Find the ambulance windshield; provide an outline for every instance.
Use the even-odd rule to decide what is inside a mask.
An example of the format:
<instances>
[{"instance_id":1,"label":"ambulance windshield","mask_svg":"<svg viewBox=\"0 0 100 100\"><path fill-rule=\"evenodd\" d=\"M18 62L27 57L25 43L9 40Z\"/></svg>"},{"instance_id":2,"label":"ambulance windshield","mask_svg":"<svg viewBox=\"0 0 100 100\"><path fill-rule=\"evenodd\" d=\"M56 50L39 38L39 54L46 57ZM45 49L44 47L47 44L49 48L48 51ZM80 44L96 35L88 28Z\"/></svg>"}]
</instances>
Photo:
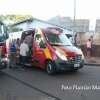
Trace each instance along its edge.
<instances>
[{"instance_id":1,"label":"ambulance windshield","mask_svg":"<svg viewBox=\"0 0 100 100\"><path fill-rule=\"evenodd\" d=\"M65 34L57 34L51 33L47 33L45 34L47 39L51 45L56 45L60 46L58 45L65 46L71 46L72 45L68 38L67 38Z\"/></svg>"}]
</instances>

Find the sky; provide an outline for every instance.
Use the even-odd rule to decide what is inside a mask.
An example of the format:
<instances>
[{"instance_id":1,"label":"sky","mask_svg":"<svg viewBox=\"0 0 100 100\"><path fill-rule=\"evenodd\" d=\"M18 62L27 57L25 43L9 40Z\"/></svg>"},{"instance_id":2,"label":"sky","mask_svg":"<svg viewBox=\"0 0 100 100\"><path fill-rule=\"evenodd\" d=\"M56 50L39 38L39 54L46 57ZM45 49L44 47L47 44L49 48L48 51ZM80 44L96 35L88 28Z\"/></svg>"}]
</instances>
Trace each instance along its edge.
<instances>
[{"instance_id":1,"label":"sky","mask_svg":"<svg viewBox=\"0 0 100 100\"><path fill-rule=\"evenodd\" d=\"M6 15L7 14L20 14L24 15L28 14L33 16L34 17L44 20L46 20L50 19L50 18L58 15L63 16L67 16L73 18L74 18L74 5L74 0L0 0L0 14ZM100 0L76 0L76 15L75 13L76 17L75 18L80 19L90 19L91 23L89 23L93 26L91 27L95 26L93 25L96 19L99 18L100 18L100 12L99 14L100 6Z\"/></svg>"}]
</instances>

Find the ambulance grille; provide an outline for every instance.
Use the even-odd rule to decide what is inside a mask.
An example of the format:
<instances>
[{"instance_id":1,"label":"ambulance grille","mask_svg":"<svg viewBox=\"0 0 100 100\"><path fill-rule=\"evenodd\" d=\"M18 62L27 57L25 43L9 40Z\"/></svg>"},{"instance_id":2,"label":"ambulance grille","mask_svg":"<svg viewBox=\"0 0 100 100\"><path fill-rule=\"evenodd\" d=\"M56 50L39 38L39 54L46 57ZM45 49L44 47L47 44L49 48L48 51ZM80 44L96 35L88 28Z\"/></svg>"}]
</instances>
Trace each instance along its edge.
<instances>
[{"instance_id":1,"label":"ambulance grille","mask_svg":"<svg viewBox=\"0 0 100 100\"><path fill-rule=\"evenodd\" d=\"M66 57L68 58L68 62L81 62L82 58L82 56L81 55L77 55L73 57Z\"/></svg>"}]
</instances>

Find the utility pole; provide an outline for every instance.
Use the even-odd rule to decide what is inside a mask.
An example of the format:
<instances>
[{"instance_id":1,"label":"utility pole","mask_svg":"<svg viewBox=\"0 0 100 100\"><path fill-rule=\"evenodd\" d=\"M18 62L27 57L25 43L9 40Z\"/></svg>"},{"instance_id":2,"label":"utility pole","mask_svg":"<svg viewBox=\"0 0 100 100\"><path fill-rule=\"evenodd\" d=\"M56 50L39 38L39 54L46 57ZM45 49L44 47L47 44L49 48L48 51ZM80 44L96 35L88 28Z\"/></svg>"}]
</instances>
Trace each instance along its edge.
<instances>
[{"instance_id":1,"label":"utility pole","mask_svg":"<svg viewBox=\"0 0 100 100\"><path fill-rule=\"evenodd\" d=\"M75 23L76 15L76 0L74 0L74 21Z\"/></svg>"},{"instance_id":2,"label":"utility pole","mask_svg":"<svg viewBox=\"0 0 100 100\"><path fill-rule=\"evenodd\" d=\"M73 26L73 34L74 40L74 44L77 45L76 42L76 34L75 30L76 24L75 25L76 21L75 23L76 17L76 0L74 0L74 13Z\"/></svg>"}]
</instances>

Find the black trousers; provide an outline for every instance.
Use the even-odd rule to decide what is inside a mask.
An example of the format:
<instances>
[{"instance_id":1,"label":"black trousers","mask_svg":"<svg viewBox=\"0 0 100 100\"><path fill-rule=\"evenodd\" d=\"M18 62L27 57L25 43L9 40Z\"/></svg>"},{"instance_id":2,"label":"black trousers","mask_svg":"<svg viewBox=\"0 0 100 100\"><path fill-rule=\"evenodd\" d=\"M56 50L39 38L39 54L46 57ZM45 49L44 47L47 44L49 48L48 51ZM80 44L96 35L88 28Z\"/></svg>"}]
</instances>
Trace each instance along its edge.
<instances>
[{"instance_id":1,"label":"black trousers","mask_svg":"<svg viewBox=\"0 0 100 100\"><path fill-rule=\"evenodd\" d=\"M20 55L20 63L21 65L25 65L27 62L27 56L24 56Z\"/></svg>"}]
</instances>

